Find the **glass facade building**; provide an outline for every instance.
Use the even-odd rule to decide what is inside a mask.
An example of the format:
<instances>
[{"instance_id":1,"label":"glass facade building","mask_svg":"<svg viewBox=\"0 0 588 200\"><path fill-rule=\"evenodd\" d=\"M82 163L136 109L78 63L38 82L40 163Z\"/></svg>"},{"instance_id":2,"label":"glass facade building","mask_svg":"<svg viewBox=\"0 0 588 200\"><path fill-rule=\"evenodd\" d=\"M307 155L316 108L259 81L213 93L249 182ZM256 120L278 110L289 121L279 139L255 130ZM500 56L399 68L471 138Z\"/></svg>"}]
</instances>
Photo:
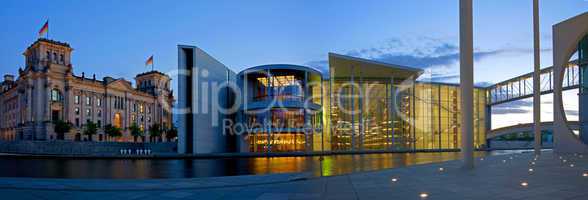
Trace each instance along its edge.
<instances>
[{"instance_id":1,"label":"glass facade building","mask_svg":"<svg viewBox=\"0 0 588 200\"><path fill-rule=\"evenodd\" d=\"M322 112L321 108L322 96L322 77L319 71L308 67L292 65L266 65L251 68L240 73L237 81L242 89L243 99L243 106L238 116L241 123L246 125L246 132L243 138L247 147L240 149L250 152L281 152L312 151L316 142L320 143L321 139L315 140L313 135L322 135Z\"/></svg>"},{"instance_id":2,"label":"glass facade building","mask_svg":"<svg viewBox=\"0 0 588 200\"><path fill-rule=\"evenodd\" d=\"M359 151L403 151L459 149L460 145L461 130L460 93L458 85L414 81L421 75L422 70L408 67L383 63L335 54L329 54L329 72L323 73L308 67L291 65L268 65L251 68L239 73L238 80L244 94L243 103L239 116L240 121L251 127L242 138L244 146L239 149L243 152ZM474 92L474 144L476 148L484 148L486 137L486 91L482 88L476 88Z\"/></svg>"}]
</instances>

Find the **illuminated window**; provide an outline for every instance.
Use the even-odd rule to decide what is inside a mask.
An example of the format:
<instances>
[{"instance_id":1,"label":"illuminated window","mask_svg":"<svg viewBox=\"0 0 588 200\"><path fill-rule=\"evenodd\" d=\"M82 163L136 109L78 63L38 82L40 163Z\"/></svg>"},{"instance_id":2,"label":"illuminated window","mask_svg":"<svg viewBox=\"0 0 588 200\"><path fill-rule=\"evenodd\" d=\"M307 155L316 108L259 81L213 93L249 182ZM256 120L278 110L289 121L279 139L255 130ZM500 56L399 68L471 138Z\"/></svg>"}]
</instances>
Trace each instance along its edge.
<instances>
[{"instance_id":1,"label":"illuminated window","mask_svg":"<svg viewBox=\"0 0 588 200\"><path fill-rule=\"evenodd\" d=\"M87 96L86 97L86 105L91 105L91 97Z\"/></svg>"},{"instance_id":2,"label":"illuminated window","mask_svg":"<svg viewBox=\"0 0 588 200\"><path fill-rule=\"evenodd\" d=\"M113 125L118 128L121 128L122 126L122 120L121 115L120 113L116 113L113 118Z\"/></svg>"}]
</instances>

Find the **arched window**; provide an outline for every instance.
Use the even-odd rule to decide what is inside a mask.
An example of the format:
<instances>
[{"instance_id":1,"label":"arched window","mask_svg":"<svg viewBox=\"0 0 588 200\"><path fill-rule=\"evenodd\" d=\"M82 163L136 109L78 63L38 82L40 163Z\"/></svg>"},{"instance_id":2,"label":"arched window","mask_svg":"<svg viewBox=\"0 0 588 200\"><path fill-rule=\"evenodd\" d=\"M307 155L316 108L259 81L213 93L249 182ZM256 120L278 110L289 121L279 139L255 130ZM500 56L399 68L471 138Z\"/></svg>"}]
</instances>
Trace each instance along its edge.
<instances>
[{"instance_id":1,"label":"arched window","mask_svg":"<svg viewBox=\"0 0 588 200\"><path fill-rule=\"evenodd\" d=\"M51 94L51 101L56 102L61 102L63 98L62 97L61 92L57 89L52 89Z\"/></svg>"},{"instance_id":2,"label":"arched window","mask_svg":"<svg viewBox=\"0 0 588 200\"><path fill-rule=\"evenodd\" d=\"M116 113L114 116L113 121L113 126L118 127L116 128L121 128L122 126L122 119L120 113Z\"/></svg>"}]
</instances>

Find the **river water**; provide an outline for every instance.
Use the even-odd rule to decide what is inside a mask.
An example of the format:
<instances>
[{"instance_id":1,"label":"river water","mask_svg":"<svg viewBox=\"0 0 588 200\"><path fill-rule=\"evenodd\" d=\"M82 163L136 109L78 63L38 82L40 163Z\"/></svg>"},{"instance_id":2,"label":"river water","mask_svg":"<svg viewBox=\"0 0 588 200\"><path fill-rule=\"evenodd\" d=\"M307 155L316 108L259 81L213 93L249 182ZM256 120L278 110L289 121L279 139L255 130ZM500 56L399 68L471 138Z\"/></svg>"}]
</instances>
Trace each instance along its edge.
<instances>
[{"instance_id":1,"label":"river water","mask_svg":"<svg viewBox=\"0 0 588 200\"><path fill-rule=\"evenodd\" d=\"M437 153L391 153L324 156L322 163L319 156L309 157L279 157L204 159L62 159L43 159L0 157L0 177L64 178L115 179L140 179L163 178L188 178L243 175L300 172L310 172L317 176L329 176L364 171L377 170L460 159L460 152L441 152ZM513 153L519 151L496 151L492 152L476 152L476 157L498 154Z\"/></svg>"}]
</instances>

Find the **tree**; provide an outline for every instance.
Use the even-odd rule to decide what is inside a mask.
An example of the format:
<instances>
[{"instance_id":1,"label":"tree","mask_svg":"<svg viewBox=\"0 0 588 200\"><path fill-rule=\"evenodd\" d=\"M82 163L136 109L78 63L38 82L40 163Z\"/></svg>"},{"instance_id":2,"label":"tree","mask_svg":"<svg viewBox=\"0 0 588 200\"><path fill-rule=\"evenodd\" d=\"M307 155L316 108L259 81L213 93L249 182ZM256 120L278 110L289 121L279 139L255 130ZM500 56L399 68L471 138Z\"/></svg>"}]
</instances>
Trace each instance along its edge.
<instances>
[{"instance_id":1,"label":"tree","mask_svg":"<svg viewBox=\"0 0 588 200\"><path fill-rule=\"evenodd\" d=\"M112 125L113 124L109 124L105 126L104 130L106 134L109 138L117 137L121 137L122 135L122 129L119 128Z\"/></svg>"},{"instance_id":2,"label":"tree","mask_svg":"<svg viewBox=\"0 0 588 200\"><path fill-rule=\"evenodd\" d=\"M90 142L92 139L93 135L97 134L98 128L97 124L92 122L93 121L88 121L85 126L85 128L83 132L83 134L88 136Z\"/></svg>"},{"instance_id":3,"label":"tree","mask_svg":"<svg viewBox=\"0 0 588 200\"><path fill-rule=\"evenodd\" d=\"M171 141L178 136L178 132L177 127L173 126L172 127L166 130L166 137L167 141Z\"/></svg>"},{"instance_id":4,"label":"tree","mask_svg":"<svg viewBox=\"0 0 588 200\"><path fill-rule=\"evenodd\" d=\"M156 138L158 142L159 141L160 141L162 134L162 129L160 124L156 123L152 124L149 129L149 134L152 138Z\"/></svg>"},{"instance_id":5,"label":"tree","mask_svg":"<svg viewBox=\"0 0 588 200\"><path fill-rule=\"evenodd\" d=\"M56 120L55 122L54 120L54 132L57 133L57 139L59 140L63 140L65 137L65 133L69 132L71 130L72 126L72 124L71 123L60 120Z\"/></svg>"},{"instance_id":6,"label":"tree","mask_svg":"<svg viewBox=\"0 0 588 200\"><path fill-rule=\"evenodd\" d=\"M134 142L137 142L137 138L143 136L143 132L140 128L136 123L132 123L132 124L128 129L133 137L134 137Z\"/></svg>"}]
</instances>

